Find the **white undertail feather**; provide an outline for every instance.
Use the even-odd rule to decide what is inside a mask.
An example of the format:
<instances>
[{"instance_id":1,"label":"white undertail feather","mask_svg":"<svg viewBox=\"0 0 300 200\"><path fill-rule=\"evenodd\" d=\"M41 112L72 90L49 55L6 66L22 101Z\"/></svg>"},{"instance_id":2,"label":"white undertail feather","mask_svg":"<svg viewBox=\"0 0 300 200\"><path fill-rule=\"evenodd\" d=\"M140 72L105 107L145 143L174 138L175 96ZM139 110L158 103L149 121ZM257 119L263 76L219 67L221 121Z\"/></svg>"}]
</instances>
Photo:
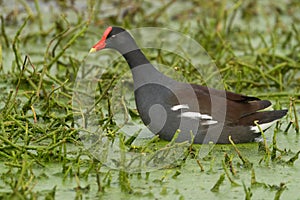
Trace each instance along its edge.
<instances>
[{"instance_id":1,"label":"white undertail feather","mask_svg":"<svg viewBox=\"0 0 300 200\"><path fill-rule=\"evenodd\" d=\"M271 126L279 120L275 120L267 123L259 124L260 128L263 130L265 130ZM260 130L258 126L250 126L250 128L253 132L258 133L260 133Z\"/></svg>"}]
</instances>

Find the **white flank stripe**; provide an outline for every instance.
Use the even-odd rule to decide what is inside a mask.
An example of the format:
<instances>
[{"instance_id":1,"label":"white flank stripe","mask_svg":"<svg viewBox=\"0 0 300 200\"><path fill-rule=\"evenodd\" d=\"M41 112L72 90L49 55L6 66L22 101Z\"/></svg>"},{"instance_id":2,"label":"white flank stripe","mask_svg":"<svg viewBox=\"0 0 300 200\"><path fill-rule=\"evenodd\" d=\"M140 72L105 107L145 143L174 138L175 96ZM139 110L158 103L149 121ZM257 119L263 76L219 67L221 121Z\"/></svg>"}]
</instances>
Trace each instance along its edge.
<instances>
[{"instance_id":1,"label":"white flank stripe","mask_svg":"<svg viewBox=\"0 0 300 200\"><path fill-rule=\"evenodd\" d=\"M214 120L213 120L210 120L202 122L201 121L201 125L211 125L216 124L219 122Z\"/></svg>"},{"instance_id":2,"label":"white flank stripe","mask_svg":"<svg viewBox=\"0 0 300 200\"><path fill-rule=\"evenodd\" d=\"M181 104L183 105L179 104L181 105L176 105L171 108L172 111L176 111L180 109L189 109L189 106L186 104Z\"/></svg>"},{"instance_id":3,"label":"white flank stripe","mask_svg":"<svg viewBox=\"0 0 300 200\"><path fill-rule=\"evenodd\" d=\"M212 117L206 114L202 114L201 117L201 119L212 120Z\"/></svg>"},{"instance_id":4,"label":"white flank stripe","mask_svg":"<svg viewBox=\"0 0 300 200\"><path fill-rule=\"evenodd\" d=\"M201 118L201 113L195 112L185 112L180 115L182 117L193 118L194 119Z\"/></svg>"},{"instance_id":5,"label":"white flank stripe","mask_svg":"<svg viewBox=\"0 0 300 200\"><path fill-rule=\"evenodd\" d=\"M260 126L262 130L266 130L268 128L278 121L279 120L274 120L274 121L262 124L259 124L259 127ZM260 133L260 131L258 127L258 126L250 126L250 129L256 133Z\"/></svg>"},{"instance_id":6,"label":"white flank stripe","mask_svg":"<svg viewBox=\"0 0 300 200\"><path fill-rule=\"evenodd\" d=\"M184 117L195 119L199 118L200 119L212 120L212 117L208 115L204 114L202 115L201 113L197 112L184 112L179 116Z\"/></svg>"}]
</instances>

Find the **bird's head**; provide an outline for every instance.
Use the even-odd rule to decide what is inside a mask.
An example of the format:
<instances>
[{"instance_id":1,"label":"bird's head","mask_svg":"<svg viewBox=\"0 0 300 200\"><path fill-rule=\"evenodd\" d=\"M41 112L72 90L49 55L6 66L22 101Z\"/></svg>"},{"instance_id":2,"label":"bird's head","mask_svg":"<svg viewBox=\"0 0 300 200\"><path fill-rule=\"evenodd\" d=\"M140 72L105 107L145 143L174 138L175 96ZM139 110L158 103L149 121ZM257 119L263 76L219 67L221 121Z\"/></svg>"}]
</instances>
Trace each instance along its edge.
<instances>
[{"instance_id":1,"label":"bird's head","mask_svg":"<svg viewBox=\"0 0 300 200\"><path fill-rule=\"evenodd\" d=\"M133 39L129 33L124 29L120 27L115 27L109 26L104 32L101 39L90 49L90 53L95 52L101 50L105 48L110 48L118 50L121 53L125 53L132 50L132 45L133 43L135 47L135 43Z\"/></svg>"}]
</instances>

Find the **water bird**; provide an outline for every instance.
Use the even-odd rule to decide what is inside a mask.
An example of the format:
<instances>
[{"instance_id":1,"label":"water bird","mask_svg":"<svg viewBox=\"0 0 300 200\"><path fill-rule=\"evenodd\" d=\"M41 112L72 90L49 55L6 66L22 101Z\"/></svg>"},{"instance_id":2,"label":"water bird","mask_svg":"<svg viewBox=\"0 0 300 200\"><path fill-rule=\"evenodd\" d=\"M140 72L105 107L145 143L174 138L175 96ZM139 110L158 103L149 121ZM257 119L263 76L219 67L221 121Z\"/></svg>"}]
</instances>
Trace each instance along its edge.
<instances>
[{"instance_id":1,"label":"water bird","mask_svg":"<svg viewBox=\"0 0 300 200\"><path fill-rule=\"evenodd\" d=\"M262 135L260 129L267 130L272 125L287 114L287 110L264 110L272 104L269 100L262 100L256 97L233 93L229 91L219 90L200 85L181 82L171 79L160 72L152 65L138 46L129 32L120 27L114 27L110 26L105 30L101 39L91 48L90 53L109 48L116 50L125 58L131 70L134 84L134 93L137 110L143 122L154 134L158 134L161 139L171 141L177 130L181 130L176 139L177 142L188 141L192 141L195 143L229 143L229 135L235 143L242 143L253 142Z\"/></svg>"}]
</instances>

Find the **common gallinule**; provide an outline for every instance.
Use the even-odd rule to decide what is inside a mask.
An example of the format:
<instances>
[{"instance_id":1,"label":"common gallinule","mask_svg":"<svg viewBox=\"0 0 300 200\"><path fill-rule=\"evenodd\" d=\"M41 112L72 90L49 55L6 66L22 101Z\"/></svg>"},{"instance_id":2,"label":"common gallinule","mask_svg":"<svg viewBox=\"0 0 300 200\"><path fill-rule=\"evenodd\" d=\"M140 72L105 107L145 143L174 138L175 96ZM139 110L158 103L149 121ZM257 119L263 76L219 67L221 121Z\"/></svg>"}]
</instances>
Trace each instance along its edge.
<instances>
[{"instance_id":1,"label":"common gallinule","mask_svg":"<svg viewBox=\"0 0 300 200\"><path fill-rule=\"evenodd\" d=\"M229 143L229 135L235 143L252 142L260 136L260 131L254 122L255 120L259 124L262 130L266 130L273 124L287 114L287 110L261 111L271 105L270 101L226 91L213 89L205 86L180 82L174 80L160 73L148 60L139 48L131 35L125 29L118 27L108 27L105 31L100 41L91 48L90 52L95 52L105 48L111 48L116 50L123 55L130 67L133 76L135 100L137 109L144 124L155 134L159 134L159 137L166 140L171 140L178 129L180 132L176 140L178 142L194 139L194 143L206 143L210 142L219 143Z\"/></svg>"}]
</instances>

